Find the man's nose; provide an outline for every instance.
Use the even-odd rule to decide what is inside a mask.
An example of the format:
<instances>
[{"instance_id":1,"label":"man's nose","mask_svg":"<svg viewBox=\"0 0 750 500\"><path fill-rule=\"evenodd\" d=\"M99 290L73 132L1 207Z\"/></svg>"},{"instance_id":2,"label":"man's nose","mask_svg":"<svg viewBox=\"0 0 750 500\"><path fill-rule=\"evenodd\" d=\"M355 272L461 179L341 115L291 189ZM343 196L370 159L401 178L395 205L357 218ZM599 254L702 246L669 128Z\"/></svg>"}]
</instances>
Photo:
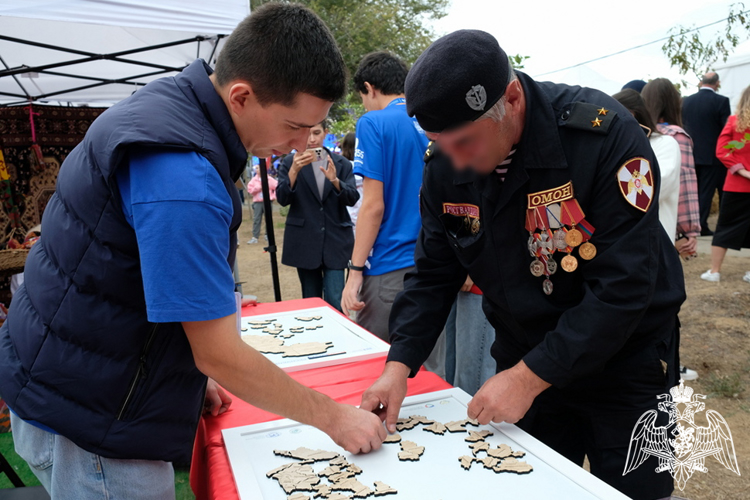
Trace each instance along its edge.
<instances>
[{"instance_id":1,"label":"man's nose","mask_svg":"<svg viewBox=\"0 0 750 500\"><path fill-rule=\"evenodd\" d=\"M303 151L307 149L307 144L309 137L309 129L301 129L300 133L296 134L290 143L290 147L299 151Z\"/></svg>"}]
</instances>

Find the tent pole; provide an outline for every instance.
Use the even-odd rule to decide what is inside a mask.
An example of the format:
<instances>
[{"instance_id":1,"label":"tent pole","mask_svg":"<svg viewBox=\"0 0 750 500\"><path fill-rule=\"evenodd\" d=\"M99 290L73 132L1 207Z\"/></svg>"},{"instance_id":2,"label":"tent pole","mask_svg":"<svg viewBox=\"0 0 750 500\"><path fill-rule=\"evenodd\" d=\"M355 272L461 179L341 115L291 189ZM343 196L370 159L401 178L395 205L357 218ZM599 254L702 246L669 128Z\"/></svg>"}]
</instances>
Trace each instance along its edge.
<instances>
[{"instance_id":1,"label":"tent pole","mask_svg":"<svg viewBox=\"0 0 750 500\"><path fill-rule=\"evenodd\" d=\"M264 210L266 225L266 234L268 238L268 246L263 249L270 254L271 267L275 301L278 302L282 301L281 295L278 266L276 254L277 250L273 225L272 208L270 197L266 159L261 157L259 160L259 173L261 176L261 182L263 197Z\"/></svg>"}]
</instances>

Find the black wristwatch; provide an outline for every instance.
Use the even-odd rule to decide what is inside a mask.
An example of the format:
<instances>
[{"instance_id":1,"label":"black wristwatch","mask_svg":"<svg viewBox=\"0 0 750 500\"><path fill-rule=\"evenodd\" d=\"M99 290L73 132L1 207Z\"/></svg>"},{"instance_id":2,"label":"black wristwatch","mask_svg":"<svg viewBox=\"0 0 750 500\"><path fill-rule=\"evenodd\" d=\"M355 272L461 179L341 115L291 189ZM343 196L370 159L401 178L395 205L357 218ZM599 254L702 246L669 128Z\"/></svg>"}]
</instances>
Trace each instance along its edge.
<instances>
[{"instance_id":1,"label":"black wristwatch","mask_svg":"<svg viewBox=\"0 0 750 500\"><path fill-rule=\"evenodd\" d=\"M348 265L348 269L353 271L362 272L366 269L365 268L364 266L354 266L351 260L349 260Z\"/></svg>"}]
</instances>

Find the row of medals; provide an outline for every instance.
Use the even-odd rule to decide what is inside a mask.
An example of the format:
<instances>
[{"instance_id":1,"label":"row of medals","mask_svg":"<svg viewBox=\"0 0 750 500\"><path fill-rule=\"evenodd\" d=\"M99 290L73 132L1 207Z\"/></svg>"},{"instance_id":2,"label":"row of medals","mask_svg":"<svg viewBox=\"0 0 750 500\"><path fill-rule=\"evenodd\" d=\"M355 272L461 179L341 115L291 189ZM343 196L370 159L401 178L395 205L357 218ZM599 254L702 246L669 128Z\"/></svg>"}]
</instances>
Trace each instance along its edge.
<instances>
[{"instance_id":1,"label":"row of medals","mask_svg":"<svg viewBox=\"0 0 750 500\"><path fill-rule=\"evenodd\" d=\"M590 242L583 243L583 234L574 227L569 229L562 227L550 235L549 230L542 231L538 240L532 233L528 241L528 248L531 255L534 259L530 265L530 273L536 277L547 276L543 283L543 292L549 296L553 290L553 285L549 277L557 272L558 265L552 256L555 251L568 251L568 255L562 258L560 265L565 272L574 272L578 266L578 261L571 253L572 249L578 247L579 256L585 260L592 260L596 255L596 247ZM542 254L546 259L546 264L539 259L536 252L541 249Z\"/></svg>"}]
</instances>

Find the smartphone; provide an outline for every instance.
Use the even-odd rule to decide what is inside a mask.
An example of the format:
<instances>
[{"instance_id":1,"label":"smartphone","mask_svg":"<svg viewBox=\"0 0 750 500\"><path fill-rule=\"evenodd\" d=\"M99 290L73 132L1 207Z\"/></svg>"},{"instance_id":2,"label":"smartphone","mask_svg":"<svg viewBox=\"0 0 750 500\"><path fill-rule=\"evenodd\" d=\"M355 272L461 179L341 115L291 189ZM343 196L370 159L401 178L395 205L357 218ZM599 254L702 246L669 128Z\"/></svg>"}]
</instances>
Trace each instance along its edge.
<instances>
[{"instance_id":1,"label":"smartphone","mask_svg":"<svg viewBox=\"0 0 750 500\"><path fill-rule=\"evenodd\" d=\"M327 168L328 160L328 153L324 148L320 147L321 148L314 148L310 150L313 154L313 161L311 162L313 167L317 169L319 167Z\"/></svg>"}]
</instances>

